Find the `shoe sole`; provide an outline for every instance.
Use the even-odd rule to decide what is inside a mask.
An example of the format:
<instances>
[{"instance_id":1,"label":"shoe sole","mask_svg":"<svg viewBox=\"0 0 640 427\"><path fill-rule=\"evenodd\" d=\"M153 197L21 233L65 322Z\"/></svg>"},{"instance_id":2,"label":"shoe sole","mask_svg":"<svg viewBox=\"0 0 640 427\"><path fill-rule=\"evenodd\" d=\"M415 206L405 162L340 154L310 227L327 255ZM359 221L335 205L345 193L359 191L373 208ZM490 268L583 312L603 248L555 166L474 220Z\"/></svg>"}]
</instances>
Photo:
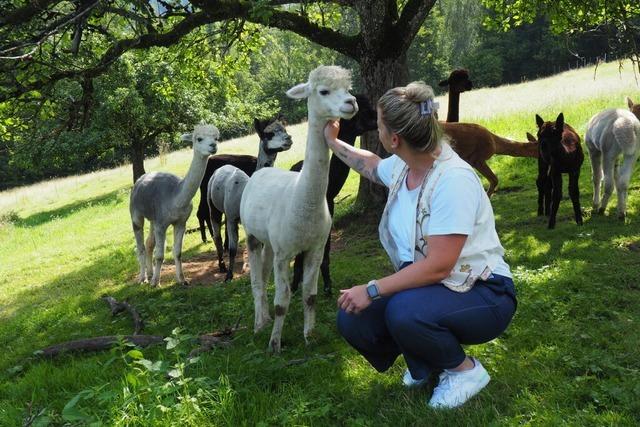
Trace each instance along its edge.
<instances>
[{"instance_id":1,"label":"shoe sole","mask_svg":"<svg viewBox=\"0 0 640 427\"><path fill-rule=\"evenodd\" d=\"M490 381L490 376L486 371L485 374L480 381L481 386L478 390L471 394L467 396L464 401L452 406L440 405L432 405L430 401L428 404L428 406L434 409L453 409L459 407L463 405L476 395L483 389L485 388Z\"/></svg>"}]
</instances>

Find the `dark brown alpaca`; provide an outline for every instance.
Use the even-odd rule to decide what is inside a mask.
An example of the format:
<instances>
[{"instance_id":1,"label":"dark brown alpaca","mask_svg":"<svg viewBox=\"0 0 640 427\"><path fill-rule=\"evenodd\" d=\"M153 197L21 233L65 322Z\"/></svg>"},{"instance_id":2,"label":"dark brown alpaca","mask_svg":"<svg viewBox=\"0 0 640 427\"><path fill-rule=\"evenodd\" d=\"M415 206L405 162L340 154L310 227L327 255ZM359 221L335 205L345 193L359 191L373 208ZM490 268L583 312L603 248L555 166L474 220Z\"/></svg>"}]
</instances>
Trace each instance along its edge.
<instances>
[{"instance_id":1,"label":"dark brown alpaca","mask_svg":"<svg viewBox=\"0 0 640 427\"><path fill-rule=\"evenodd\" d=\"M527 143L517 142L495 135L484 127L476 124L466 123L454 123L440 122L445 134L449 137L452 148L457 152L459 156L473 167L489 181L488 197L494 193L498 184L498 178L487 164L487 160L495 154L507 155L517 157L538 157L538 144L531 142Z\"/></svg>"},{"instance_id":2,"label":"dark brown alpaca","mask_svg":"<svg viewBox=\"0 0 640 427\"><path fill-rule=\"evenodd\" d=\"M471 90L473 86L472 82L469 78L469 74L467 70L463 69L459 69L452 71L448 79L444 80L439 83L440 87L448 87L448 105L447 122L459 122L459 111L460 93Z\"/></svg>"},{"instance_id":3,"label":"dark brown alpaca","mask_svg":"<svg viewBox=\"0 0 640 427\"><path fill-rule=\"evenodd\" d=\"M555 122L546 122L536 113L536 123L538 127L537 139L539 144L539 151L538 166L539 171L536 183L538 188L538 215L549 215L548 229L554 229L556 222L556 215L562 195L562 174L566 172L569 176L569 194L572 201L576 223L581 226L583 222L579 198L579 180L580 170L584 157L579 136L573 128L564 122L564 115L560 113Z\"/></svg>"}]
</instances>

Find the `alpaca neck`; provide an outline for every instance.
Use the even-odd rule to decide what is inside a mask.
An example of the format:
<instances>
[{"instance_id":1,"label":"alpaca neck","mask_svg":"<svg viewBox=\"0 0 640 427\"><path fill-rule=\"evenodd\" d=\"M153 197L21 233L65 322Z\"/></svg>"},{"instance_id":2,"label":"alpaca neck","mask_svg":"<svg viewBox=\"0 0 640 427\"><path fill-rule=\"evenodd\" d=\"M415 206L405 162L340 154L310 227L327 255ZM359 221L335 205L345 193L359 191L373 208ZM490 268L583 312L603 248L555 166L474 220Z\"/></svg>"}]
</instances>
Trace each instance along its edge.
<instances>
[{"instance_id":1,"label":"alpaca neck","mask_svg":"<svg viewBox=\"0 0 640 427\"><path fill-rule=\"evenodd\" d=\"M448 95L448 105L447 122L459 122L459 110L460 92L454 91L450 89Z\"/></svg>"},{"instance_id":2,"label":"alpaca neck","mask_svg":"<svg viewBox=\"0 0 640 427\"><path fill-rule=\"evenodd\" d=\"M199 187L204 175L208 159L208 156L203 156L194 151L192 162L186 175L180 184L180 189L178 194L175 199L175 205L179 207L187 206L190 203Z\"/></svg>"},{"instance_id":3,"label":"alpaca neck","mask_svg":"<svg viewBox=\"0 0 640 427\"><path fill-rule=\"evenodd\" d=\"M265 148L266 142L261 140L259 147L259 151L257 159L256 171L264 167L272 167L274 164L277 156L277 152L273 151L269 153L267 151Z\"/></svg>"},{"instance_id":4,"label":"alpaca neck","mask_svg":"<svg viewBox=\"0 0 640 427\"><path fill-rule=\"evenodd\" d=\"M329 149L325 141L323 130L327 120L310 117L308 124L308 134L304 161L296 189L296 194L302 205L307 205L318 206L322 204L326 204L326 194L328 183L329 159Z\"/></svg>"}]
</instances>

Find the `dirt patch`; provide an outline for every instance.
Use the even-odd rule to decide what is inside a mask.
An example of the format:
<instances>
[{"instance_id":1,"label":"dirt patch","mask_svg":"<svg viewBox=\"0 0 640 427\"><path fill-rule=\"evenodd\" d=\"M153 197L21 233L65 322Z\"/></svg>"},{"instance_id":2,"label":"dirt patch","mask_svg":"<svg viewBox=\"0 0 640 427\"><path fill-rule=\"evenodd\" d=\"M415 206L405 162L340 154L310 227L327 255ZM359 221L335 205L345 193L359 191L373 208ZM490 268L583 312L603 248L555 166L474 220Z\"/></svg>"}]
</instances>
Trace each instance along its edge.
<instances>
[{"instance_id":1,"label":"dirt patch","mask_svg":"<svg viewBox=\"0 0 640 427\"><path fill-rule=\"evenodd\" d=\"M216 254L208 252L183 260L182 265L185 278L192 285L207 285L223 283L227 274L219 271ZM235 261L234 272L234 279L249 274L248 254L245 248L241 247ZM175 282L175 264L165 262L162 267L161 274L161 283L170 283ZM228 257L225 255L225 263L228 263ZM239 256L241 252L242 256Z\"/></svg>"}]
</instances>

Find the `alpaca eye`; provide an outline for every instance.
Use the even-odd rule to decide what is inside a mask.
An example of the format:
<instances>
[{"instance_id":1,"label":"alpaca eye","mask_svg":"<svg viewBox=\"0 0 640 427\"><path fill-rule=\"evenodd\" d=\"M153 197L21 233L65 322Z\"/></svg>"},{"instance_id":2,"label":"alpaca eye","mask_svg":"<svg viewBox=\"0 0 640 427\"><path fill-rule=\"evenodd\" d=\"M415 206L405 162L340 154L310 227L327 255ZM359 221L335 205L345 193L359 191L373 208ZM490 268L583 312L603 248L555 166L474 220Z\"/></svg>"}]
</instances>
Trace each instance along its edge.
<instances>
[{"instance_id":1,"label":"alpaca eye","mask_svg":"<svg viewBox=\"0 0 640 427\"><path fill-rule=\"evenodd\" d=\"M202 137L198 137L197 140L199 142L200 142L204 139Z\"/></svg>"},{"instance_id":2,"label":"alpaca eye","mask_svg":"<svg viewBox=\"0 0 640 427\"><path fill-rule=\"evenodd\" d=\"M324 90L320 90L319 93L324 96L328 95L330 92L329 90L323 89Z\"/></svg>"}]
</instances>

